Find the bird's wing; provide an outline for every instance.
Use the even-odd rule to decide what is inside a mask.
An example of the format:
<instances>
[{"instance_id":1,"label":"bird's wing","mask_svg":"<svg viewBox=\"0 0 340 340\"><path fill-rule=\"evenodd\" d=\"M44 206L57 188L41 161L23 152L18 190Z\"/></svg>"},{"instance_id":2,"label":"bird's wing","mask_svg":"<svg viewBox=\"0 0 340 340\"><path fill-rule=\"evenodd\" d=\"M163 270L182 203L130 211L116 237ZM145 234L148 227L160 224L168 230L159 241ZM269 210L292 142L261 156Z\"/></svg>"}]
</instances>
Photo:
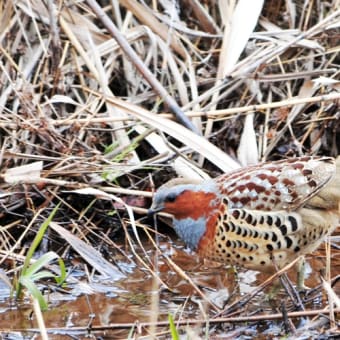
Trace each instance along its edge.
<instances>
[{"instance_id":1,"label":"bird's wing","mask_svg":"<svg viewBox=\"0 0 340 340\"><path fill-rule=\"evenodd\" d=\"M292 211L300 207L309 199L318 193L323 186L331 179L335 172L335 163L333 158L329 157L302 157L274 162L268 162L240 169L221 176L215 179L221 189L222 194L227 197L230 204L229 208L245 208L255 210L269 211L286 210Z\"/></svg>"}]
</instances>

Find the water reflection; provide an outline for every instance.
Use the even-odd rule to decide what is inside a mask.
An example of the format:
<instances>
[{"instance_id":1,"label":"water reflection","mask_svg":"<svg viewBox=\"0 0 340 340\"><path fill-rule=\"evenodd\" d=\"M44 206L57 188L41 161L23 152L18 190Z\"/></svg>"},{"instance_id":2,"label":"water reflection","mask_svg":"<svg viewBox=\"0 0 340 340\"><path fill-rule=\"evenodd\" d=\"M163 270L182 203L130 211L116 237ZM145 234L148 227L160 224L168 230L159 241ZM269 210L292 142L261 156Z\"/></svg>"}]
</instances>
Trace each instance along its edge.
<instances>
[{"instance_id":1,"label":"water reflection","mask_svg":"<svg viewBox=\"0 0 340 340\"><path fill-rule=\"evenodd\" d=\"M215 263L199 260L195 254L184 250L182 246L173 246L167 242L161 245L163 250L193 282L212 304L204 302L190 282L179 272L175 270L165 258L161 257L157 261L157 268L153 268L165 285L156 282L151 272L131 260L125 263L120 260L120 265L126 269L127 278L114 282L93 274L90 281L85 271L77 270L69 278L68 287L64 290L53 289L49 293L50 309L43 314L45 322L47 328L64 329L75 327L92 328L113 324L119 324L148 322L156 312L158 321L167 320L169 313L182 318L204 318L208 315L213 318L217 310L236 301L246 294L252 292L257 286L268 278L267 274L241 269L236 272L234 268ZM0 328L6 331L33 328L38 328L29 301L18 304L9 299L10 291L7 285L0 281ZM257 295L246 307L244 311L247 315L260 311L269 313L277 312L281 304L287 297L281 286L274 294L272 286ZM318 273L325 267L324 260L310 255L309 260L313 274L307 278L306 283L309 287L316 287L320 282ZM310 301L310 307L319 308L325 303L325 297L319 294ZM109 334L114 338L127 336L129 329L121 329ZM275 328L281 323L269 322L261 325L261 331ZM156 309L152 304L152 294L159 293ZM149 258L154 260L156 255L151 246L147 251ZM334 273L339 273L339 264L337 260L332 268ZM289 273L290 278L294 281L296 272L293 268Z\"/></svg>"}]
</instances>

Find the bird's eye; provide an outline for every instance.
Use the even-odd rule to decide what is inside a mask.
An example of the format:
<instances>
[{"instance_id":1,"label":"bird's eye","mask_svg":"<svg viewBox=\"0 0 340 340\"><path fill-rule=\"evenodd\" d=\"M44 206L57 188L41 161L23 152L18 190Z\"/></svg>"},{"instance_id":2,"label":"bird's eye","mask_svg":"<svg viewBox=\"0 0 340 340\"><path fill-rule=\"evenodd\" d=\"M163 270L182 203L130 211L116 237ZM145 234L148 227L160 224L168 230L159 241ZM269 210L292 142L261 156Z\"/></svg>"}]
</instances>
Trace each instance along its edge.
<instances>
[{"instance_id":1,"label":"bird's eye","mask_svg":"<svg viewBox=\"0 0 340 340\"><path fill-rule=\"evenodd\" d=\"M177 197L178 196L174 193L170 193L165 197L165 201L167 202L171 202L170 203L175 201Z\"/></svg>"}]
</instances>

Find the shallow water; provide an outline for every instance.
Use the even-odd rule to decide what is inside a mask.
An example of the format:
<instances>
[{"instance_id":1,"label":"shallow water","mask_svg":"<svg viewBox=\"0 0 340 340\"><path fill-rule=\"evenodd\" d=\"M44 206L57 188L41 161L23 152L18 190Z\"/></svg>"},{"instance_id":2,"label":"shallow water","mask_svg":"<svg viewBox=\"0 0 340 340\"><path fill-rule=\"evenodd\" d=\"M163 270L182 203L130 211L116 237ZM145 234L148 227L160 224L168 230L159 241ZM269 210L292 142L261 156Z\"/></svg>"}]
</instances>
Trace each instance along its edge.
<instances>
[{"instance_id":1,"label":"shallow water","mask_svg":"<svg viewBox=\"0 0 340 340\"><path fill-rule=\"evenodd\" d=\"M50 339L60 339L71 333L79 339L87 335L120 340L131 334L136 337L148 334L148 327L139 326L142 322L167 321L169 313L176 319L200 319L213 318L225 305L229 305L252 291L268 278L267 274L241 269L236 272L234 268L198 260L196 255L185 250L179 242L174 245L165 239L159 246L163 254L170 258L180 269L178 270L162 256L157 257L157 253L149 243L144 252L140 249L136 248L143 260L150 260L149 264L162 282L157 282L150 270L136 260L125 261L121 258L118 263L127 277L116 282L95 274L87 274L80 264L69 277L67 286L64 290L51 285L47 297L50 303L50 309L43 313L45 324L50 332ZM0 281L0 328L3 335L7 333L13 336L32 338L33 333L26 330L37 329L36 319L29 300L18 303L9 298L9 288ZM284 332L281 321L269 321L265 322L210 325L211 334L228 337L233 334L233 339L262 339L262 332L272 339L279 338ZM263 313L271 314L279 312L284 301L288 312L293 306L282 287L274 283L246 304L238 315L242 316ZM319 272L325 268L324 255L322 251L309 257L308 262L311 266L310 274L305 283L310 287L317 287L320 283ZM309 309L320 309L326 304L325 294L319 292L305 305ZM339 256L334 252L332 271L332 278L340 273ZM169 338L169 326L157 328L159 338ZM190 330L201 336L205 334L201 327L191 326ZM289 276L295 281L295 269L289 271ZM194 285L205 295L206 302L198 293ZM334 289L339 295L339 283ZM185 275L189 276L190 283Z\"/></svg>"}]
</instances>

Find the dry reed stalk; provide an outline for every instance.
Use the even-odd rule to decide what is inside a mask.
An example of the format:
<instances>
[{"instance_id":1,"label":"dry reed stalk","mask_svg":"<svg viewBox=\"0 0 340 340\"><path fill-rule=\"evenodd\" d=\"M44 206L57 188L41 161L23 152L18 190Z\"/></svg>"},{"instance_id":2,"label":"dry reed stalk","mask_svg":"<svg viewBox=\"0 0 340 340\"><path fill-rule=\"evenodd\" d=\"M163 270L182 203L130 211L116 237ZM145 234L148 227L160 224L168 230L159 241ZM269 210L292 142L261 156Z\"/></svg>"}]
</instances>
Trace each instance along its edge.
<instances>
[{"instance_id":1,"label":"dry reed stalk","mask_svg":"<svg viewBox=\"0 0 340 340\"><path fill-rule=\"evenodd\" d=\"M157 277L150 261L144 261L145 250L139 238L140 223L135 221L132 213L117 217L108 216L107 211L122 212L132 202L135 213L145 214L151 193L148 173L153 174L157 186L172 176L207 178L236 167L241 159L244 164L261 160L283 158L307 153L336 156L339 152L340 119L339 44L338 34L340 15L338 0L311 2L299 0L282 2L253 0L250 12L248 0L202 2L194 0L180 2L150 1L112 1L102 8L116 28L119 37L138 57L141 73L136 70L136 59L131 59L112 36L85 1L69 2L65 1L19 0L2 2L0 6L0 158L1 174L0 193L2 236L0 264L12 260L20 270L21 248L59 200L64 202L58 220L73 229L74 235L92 246L115 247L111 237L117 225L125 225L121 229L132 252L142 267ZM182 111L201 136L195 135L174 121L176 117L170 112L174 105ZM127 202L120 204L101 200L90 192L95 189L119 195ZM150 78L159 83L162 92L150 86ZM60 250L65 255L70 253L70 247L65 246ZM132 222L134 235L128 233L126 228ZM74 192L86 189L90 197ZM190 276L181 272L181 277L191 282ZM116 251L126 255L127 251L117 247ZM108 231L102 227L108 224L113 227ZM13 276L13 269L7 269L8 276ZM327 287L329 296L335 295ZM178 273L175 263L171 268ZM182 312L185 319L185 303ZM32 166L32 170L21 166Z\"/></svg>"}]
</instances>

